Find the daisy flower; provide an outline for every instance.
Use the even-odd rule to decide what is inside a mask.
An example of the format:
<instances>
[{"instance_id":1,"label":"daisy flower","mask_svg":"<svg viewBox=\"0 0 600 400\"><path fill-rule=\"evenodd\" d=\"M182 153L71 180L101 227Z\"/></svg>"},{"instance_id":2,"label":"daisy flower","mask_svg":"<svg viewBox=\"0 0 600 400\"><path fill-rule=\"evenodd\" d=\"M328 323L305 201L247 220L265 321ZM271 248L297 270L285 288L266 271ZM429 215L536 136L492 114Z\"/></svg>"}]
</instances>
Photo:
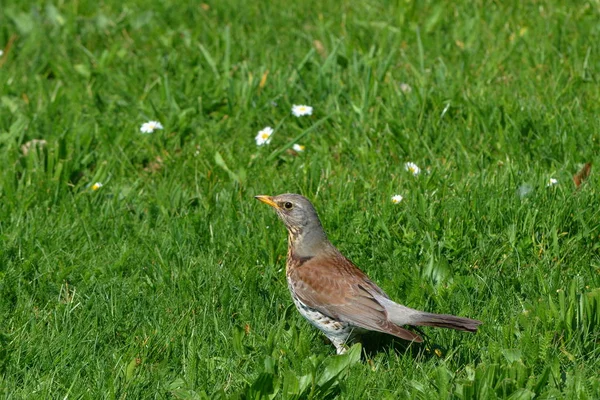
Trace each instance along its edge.
<instances>
[{"instance_id":1,"label":"daisy flower","mask_svg":"<svg viewBox=\"0 0 600 400\"><path fill-rule=\"evenodd\" d=\"M548 187L553 186L558 184L558 180L554 178L550 178L548 181L546 186Z\"/></svg>"},{"instance_id":2,"label":"daisy flower","mask_svg":"<svg viewBox=\"0 0 600 400\"><path fill-rule=\"evenodd\" d=\"M312 115L313 107L305 105L293 105L292 110L293 115L297 117L299 117L307 115Z\"/></svg>"},{"instance_id":3,"label":"daisy flower","mask_svg":"<svg viewBox=\"0 0 600 400\"><path fill-rule=\"evenodd\" d=\"M305 146L303 145L298 144L294 144L292 148L294 151L299 152L303 152L305 150Z\"/></svg>"},{"instance_id":4,"label":"daisy flower","mask_svg":"<svg viewBox=\"0 0 600 400\"><path fill-rule=\"evenodd\" d=\"M524 198L531 194L533 190L533 188L530 184L524 183L517 189L517 193L520 198Z\"/></svg>"},{"instance_id":5,"label":"daisy flower","mask_svg":"<svg viewBox=\"0 0 600 400\"><path fill-rule=\"evenodd\" d=\"M407 162L405 165L405 170L411 173L415 176L419 175L421 171L420 169L415 163L411 162Z\"/></svg>"},{"instance_id":6,"label":"daisy flower","mask_svg":"<svg viewBox=\"0 0 600 400\"><path fill-rule=\"evenodd\" d=\"M403 196L398 194L393 196L392 197L391 199L392 203L396 204L400 203L403 199Z\"/></svg>"},{"instance_id":7,"label":"daisy flower","mask_svg":"<svg viewBox=\"0 0 600 400\"><path fill-rule=\"evenodd\" d=\"M143 133L152 133L156 130L160 130L164 128L163 127L161 123L157 121L149 121L141 125L140 131Z\"/></svg>"},{"instance_id":8,"label":"daisy flower","mask_svg":"<svg viewBox=\"0 0 600 400\"><path fill-rule=\"evenodd\" d=\"M22 153L26 156L28 154L30 150L39 150L43 149L47 144L47 141L43 139L32 139L21 146Z\"/></svg>"},{"instance_id":9,"label":"daisy flower","mask_svg":"<svg viewBox=\"0 0 600 400\"><path fill-rule=\"evenodd\" d=\"M405 83L401 83L399 87L402 92L404 93L408 93L412 92L412 88L409 84Z\"/></svg>"},{"instance_id":10,"label":"daisy flower","mask_svg":"<svg viewBox=\"0 0 600 400\"><path fill-rule=\"evenodd\" d=\"M269 144L270 143L272 138L271 137L274 131L271 127L265 127L265 128L259 131L255 138L255 139L257 146L261 146L265 144Z\"/></svg>"},{"instance_id":11,"label":"daisy flower","mask_svg":"<svg viewBox=\"0 0 600 400\"><path fill-rule=\"evenodd\" d=\"M97 183L94 183L91 187L92 190L95 191L99 190L104 185L100 182L95 182Z\"/></svg>"}]
</instances>

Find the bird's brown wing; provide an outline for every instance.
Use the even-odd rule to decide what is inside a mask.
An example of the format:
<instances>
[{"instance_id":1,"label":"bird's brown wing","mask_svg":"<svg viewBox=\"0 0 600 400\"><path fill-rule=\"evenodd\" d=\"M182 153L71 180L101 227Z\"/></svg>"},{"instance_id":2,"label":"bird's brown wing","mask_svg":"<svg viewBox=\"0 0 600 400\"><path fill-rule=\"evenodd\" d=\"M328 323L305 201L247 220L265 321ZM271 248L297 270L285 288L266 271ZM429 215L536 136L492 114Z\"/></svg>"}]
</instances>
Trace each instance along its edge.
<instances>
[{"instance_id":1,"label":"bird's brown wing","mask_svg":"<svg viewBox=\"0 0 600 400\"><path fill-rule=\"evenodd\" d=\"M388 333L409 341L423 342L421 337L390 322L385 309L376 299L375 295L387 298L386 294L361 271L345 257L338 253L319 257L315 257L288 271L291 288L302 303L328 316L368 330Z\"/></svg>"}]
</instances>

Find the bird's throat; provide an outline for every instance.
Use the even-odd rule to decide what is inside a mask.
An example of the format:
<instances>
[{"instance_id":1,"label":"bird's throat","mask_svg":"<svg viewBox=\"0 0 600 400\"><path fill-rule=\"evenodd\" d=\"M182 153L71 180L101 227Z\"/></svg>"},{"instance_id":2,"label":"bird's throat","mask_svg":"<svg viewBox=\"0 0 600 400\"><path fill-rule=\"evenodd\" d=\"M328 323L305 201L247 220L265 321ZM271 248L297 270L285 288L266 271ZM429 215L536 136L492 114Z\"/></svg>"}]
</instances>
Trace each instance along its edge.
<instances>
[{"instance_id":1,"label":"bird's throat","mask_svg":"<svg viewBox=\"0 0 600 400\"><path fill-rule=\"evenodd\" d=\"M288 229L288 257L303 261L304 262L316 256L328 246L331 246L325 234L322 229L312 230L292 229Z\"/></svg>"}]
</instances>

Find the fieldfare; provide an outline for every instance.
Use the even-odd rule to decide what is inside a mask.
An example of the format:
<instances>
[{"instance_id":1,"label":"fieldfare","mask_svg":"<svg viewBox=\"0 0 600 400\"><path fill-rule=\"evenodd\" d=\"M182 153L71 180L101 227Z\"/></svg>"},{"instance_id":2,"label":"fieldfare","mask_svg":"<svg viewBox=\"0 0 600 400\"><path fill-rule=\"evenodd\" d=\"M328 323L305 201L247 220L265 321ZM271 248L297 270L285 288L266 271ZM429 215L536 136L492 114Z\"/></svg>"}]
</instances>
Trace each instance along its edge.
<instances>
[{"instance_id":1,"label":"fieldfare","mask_svg":"<svg viewBox=\"0 0 600 400\"><path fill-rule=\"evenodd\" d=\"M343 354L346 350L346 346L356 340L358 334L368 331L375 331L393 335L409 341L422 342L422 337L400 326L404 325L440 327L472 332L476 331L481 321L445 314L434 314L409 308L393 301L357 267L334 247L327 238L314 207L309 200L299 194L282 194L277 196L256 196L257 199L273 207L286 226L288 233L288 248L286 268L286 275L289 289L293 300L299 312L314 326L322 331L335 346L338 354Z\"/></svg>"}]
</instances>

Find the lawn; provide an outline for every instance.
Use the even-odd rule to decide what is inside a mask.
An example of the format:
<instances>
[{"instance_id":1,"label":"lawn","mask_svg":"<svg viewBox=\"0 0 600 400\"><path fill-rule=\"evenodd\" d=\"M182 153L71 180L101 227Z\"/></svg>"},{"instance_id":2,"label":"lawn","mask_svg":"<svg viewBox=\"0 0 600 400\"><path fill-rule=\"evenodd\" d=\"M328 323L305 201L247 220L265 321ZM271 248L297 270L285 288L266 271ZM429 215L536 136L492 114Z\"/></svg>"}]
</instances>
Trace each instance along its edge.
<instances>
[{"instance_id":1,"label":"lawn","mask_svg":"<svg viewBox=\"0 0 600 400\"><path fill-rule=\"evenodd\" d=\"M177 399L251 398L438 399L550 398L595 399L600 398L600 161L600 9L597 2L521 1L496 2L372 1L351 2L141 1L23 1L0 5L0 273L0 394L2 398ZM331 241L398 302L423 310L472 317L484 322L477 334L424 327L426 341L421 345L372 336L343 356L293 308L285 277L286 232L275 214L253 196L300 192L314 203ZM589 161L592 171L577 189L572 178ZM257 145L256 134L267 126L275 130L268 143ZM293 116L292 105L313 106L312 115ZM144 134L141 125L156 120L164 127ZM409 161L421 167L416 177L404 168Z\"/></svg>"}]
</instances>

